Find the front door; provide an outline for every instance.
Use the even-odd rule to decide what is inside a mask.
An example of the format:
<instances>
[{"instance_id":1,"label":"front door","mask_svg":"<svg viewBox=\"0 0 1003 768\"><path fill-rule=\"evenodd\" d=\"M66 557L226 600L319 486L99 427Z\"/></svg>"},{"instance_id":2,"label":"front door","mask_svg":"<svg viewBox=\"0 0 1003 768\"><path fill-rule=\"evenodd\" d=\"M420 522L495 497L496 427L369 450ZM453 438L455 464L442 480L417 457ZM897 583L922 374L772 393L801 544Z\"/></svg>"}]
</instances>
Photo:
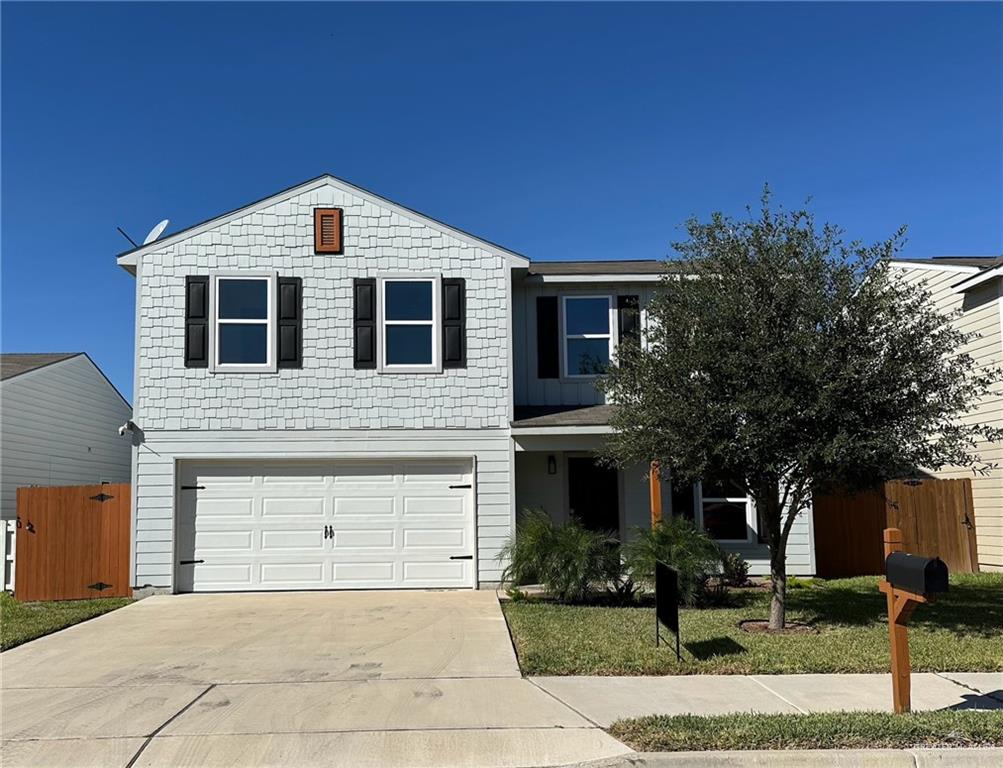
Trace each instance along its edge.
<instances>
[{"instance_id":1,"label":"front door","mask_svg":"<svg viewBox=\"0 0 1003 768\"><path fill-rule=\"evenodd\" d=\"M618 536L620 527L618 479L618 472L616 468L598 463L593 457L568 457L569 509L570 514L590 530L610 532Z\"/></svg>"}]
</instances>

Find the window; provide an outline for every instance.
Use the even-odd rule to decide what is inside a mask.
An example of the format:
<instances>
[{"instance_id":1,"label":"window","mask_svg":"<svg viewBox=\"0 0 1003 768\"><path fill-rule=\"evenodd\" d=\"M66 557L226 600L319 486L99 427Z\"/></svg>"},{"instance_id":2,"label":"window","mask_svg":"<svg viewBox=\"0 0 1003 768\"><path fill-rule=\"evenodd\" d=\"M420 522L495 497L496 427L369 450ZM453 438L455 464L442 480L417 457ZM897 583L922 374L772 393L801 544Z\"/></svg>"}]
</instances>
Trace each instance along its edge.
<instances>
[{"instance_id":1,"label":"window","mask_svg":"<svg viewBox=\"0 0 1003 768\"><path fill-rule=\"evenodd\" d=\"M563 341L564 372L566 377L585 377L601 375L606 369L613 353L613 304L610 296L564 296L563 301L564 326Z\"/></svg>"},{"instance_id":2,"label":"window","mask_svg":"<svg viewBox=\"0 0 1003 768\"><path fill-rule=\"evenodd\" d=\"M269 371L275 369L275 314L274 307L275 275L250 275L226 274L213 276L213 328L212 333L213 351L212 358L214 371Z\"/></svg>"},{"instance_id":3,"label":"window","mask_svg":"<svg viewBox=\"0 0 1003 768\"><path fill-rule=\"evenodd\" d=\"M741 488L731 481L725 480L705 480L700 485L700 502L701 524L708 535L715 540L729 542L748 542L751 538L750 532L755 530L756 526L751 501Z\"/></svg>"},{"instance_id":4,"label":"window","mask_svg":"<svg viewBox=\"0 0 1003 768\"><path fill-rule=\"evenodd\" d=\"M438 277L415 277L397 278L381 278L380 305L381 327L381 370L395 372L424 371L436 371L441 367L439 336L440 281Z\"/></svg>"}]
</instances>

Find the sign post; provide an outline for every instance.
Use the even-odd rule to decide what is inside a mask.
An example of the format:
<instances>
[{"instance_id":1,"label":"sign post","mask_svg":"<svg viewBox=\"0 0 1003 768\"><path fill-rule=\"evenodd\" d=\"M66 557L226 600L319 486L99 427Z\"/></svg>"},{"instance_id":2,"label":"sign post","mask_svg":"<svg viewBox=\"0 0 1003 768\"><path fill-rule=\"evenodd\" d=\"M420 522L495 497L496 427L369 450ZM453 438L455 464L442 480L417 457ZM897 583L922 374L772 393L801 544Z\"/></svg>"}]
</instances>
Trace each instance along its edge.
<instances>
[{"instance_id":1,"label":"sign post","mask_svg":"<svg viewBox=\"0 0 1003 768\"><path fill-rule=\"evenodd\" d=\"M902 530L888 527L884 532L884 550L886 562L886 578L879 582L878 589L886 595L888 615L894 712L899 713L909 712L911 708L911 677L907 622L918 604L932 602L934 593L947 591L948 573L946 565L938 558L924 558L902 553Z\"/></svg>"},{"instance_id":2,"label":"sign post","mask_svg":"<svg viewBox=\"0 0 1003 768\"><path fill-rule=\"evenodd\" d=\"M678 579L678 572L661 561L656 561L655 587L656 607L656 647L660 647L661 635L661 625L663 624L675 633L675 647L677 660L681 662L679 621L678 610L679 602Z\"/></svg>"}]
</instances>

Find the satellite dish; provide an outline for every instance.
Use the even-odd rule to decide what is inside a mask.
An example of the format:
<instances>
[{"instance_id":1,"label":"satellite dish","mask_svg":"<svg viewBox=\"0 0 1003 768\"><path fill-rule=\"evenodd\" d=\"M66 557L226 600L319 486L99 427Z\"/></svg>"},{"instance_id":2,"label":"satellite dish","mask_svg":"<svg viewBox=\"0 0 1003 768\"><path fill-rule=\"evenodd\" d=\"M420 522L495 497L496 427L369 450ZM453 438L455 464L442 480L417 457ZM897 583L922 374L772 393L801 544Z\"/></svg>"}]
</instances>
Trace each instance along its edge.
<instances>
[{"instance_id":1,"label":"satellite dish","mask_svg":"<svg viewBox=\"0 0 1003 768\"><path fill-rule=\"evenodd\" d=\"M143 245L151 243L158 239L169 224L169 220L165 219L156 225L149 233L143 241Z\"/></svg>"}]
</instances>

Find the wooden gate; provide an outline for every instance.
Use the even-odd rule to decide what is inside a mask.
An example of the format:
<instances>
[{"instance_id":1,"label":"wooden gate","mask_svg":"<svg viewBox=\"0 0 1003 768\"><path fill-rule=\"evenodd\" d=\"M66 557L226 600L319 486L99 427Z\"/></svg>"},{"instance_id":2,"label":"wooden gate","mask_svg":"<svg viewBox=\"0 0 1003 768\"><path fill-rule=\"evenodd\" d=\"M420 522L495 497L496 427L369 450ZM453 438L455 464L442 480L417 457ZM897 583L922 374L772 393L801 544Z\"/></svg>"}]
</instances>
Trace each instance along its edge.
<instances>
[{"instance_id":1,"label":"wooden gate","mask_svg":"<svg viewBox=\"0 0 1003 768\"><path fill-rule=\"evenodd\" d=\"M124 483L81 486L17 488L17 532L15 570L15 597L19 600L51 600L131 596L129 572L130 550L130 484Z\"/></svg>"},{"instance_id":2,"label":"wooden gate","mask_svg":"<svg viewBox=\"0 0 1003 768\"><path fill-rule=\"evenodd\" d=\"M817 574L826 578L884 574L882 535L883 528L899 528L903 534L903 551L928 557L940 557L952 572L977 572L978 566L971 481L966 479L889 480L882 489L853 495L816 495L812 503Z\"/></svg>"}]
</instances>

